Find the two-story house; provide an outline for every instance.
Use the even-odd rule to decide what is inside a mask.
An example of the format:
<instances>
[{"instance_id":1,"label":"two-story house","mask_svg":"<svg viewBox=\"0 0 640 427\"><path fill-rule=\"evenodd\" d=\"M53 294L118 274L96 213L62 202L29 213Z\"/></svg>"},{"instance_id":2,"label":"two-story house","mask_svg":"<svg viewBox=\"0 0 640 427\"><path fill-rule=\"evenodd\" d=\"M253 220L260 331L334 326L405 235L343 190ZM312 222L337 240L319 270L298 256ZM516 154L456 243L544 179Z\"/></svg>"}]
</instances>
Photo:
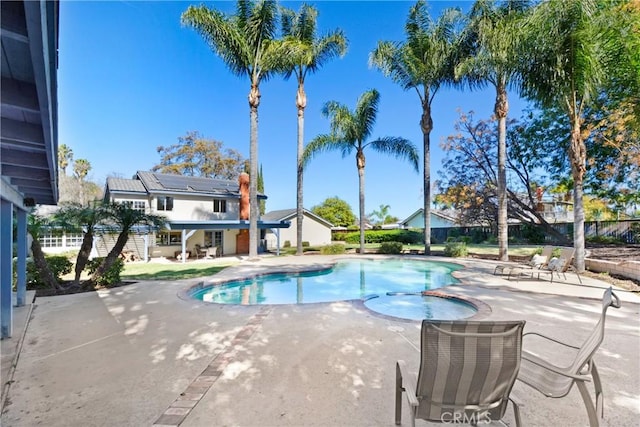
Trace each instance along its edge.
<instances>
[{"instance_id":1,"label":"two-story house","mask_svg":"<svg viewBox=\"0 0 640 427\"><path fill-rule=\"evenodd\" d=\"M127 248L137 253L140 258L154 257L179 258L183 260L189 257L202 256L203 251L212 256L248 253L248 232L249 224L248 211L248 175L241 174L239 181L226 180L139 171L132 179L108 178L103 199L108 202L130 203L132 207L150 213L164 216L167 220L165 229L146 232L142 230L131 236ZM259 221L258 226L262 236L266 230L273 230L277 234L279 229L289 227L290 223L286 221ZM114 235L104 235L96 241L96 248L99 255L104 255L113 245ZM257 199L266 199L265 195L259 194ZM247 205L244 209L242 206L243 199Z\"/></svg>"}]
</instances>

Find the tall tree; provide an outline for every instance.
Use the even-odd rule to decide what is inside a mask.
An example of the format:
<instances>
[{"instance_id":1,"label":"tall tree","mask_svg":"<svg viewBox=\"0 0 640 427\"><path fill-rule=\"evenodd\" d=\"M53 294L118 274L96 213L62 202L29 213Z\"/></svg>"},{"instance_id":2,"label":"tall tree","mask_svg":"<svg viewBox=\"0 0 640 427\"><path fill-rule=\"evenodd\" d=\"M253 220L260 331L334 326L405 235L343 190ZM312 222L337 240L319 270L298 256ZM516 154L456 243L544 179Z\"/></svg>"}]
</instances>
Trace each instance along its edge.
<instances>
[{"instance_id":1,"label":"tall tree","mask_svg":"<svg viewBox=\"0 0 640 427\"><path fill-rule=\"evenodd\" d=\"M135 226L144 226L152 228L160 228L165 225L166 220L163 216L146 213L140 210L133 208L129 203L111 203L104 205L104 214L113 232L117 232L118 236L113 247L98 267L91 276L88 281L88 286L94 286L105 273L109 270L124 248L128 240L129 235Z\"/></svg>"},{"instance_id":2,"label":"tall tree","mask_svg":"<svg viewBox=\"0 0 640 427\"><path fill-rule=\"evenodd\" d=\"M364 254L365 197L365 159L364 150L369 146L375 151L409 161L412 167L418 172L418 153L416 147L409 141L400 137L384 137L369 141L376 120L380 96L377 90L373 89L361 95L357 102L356 108L352 111L346 106L335 101L328 101L323 108L323 115L330 119L331 133L319 135L308 144L303 153L303 165L307 164L310 159L323 152L330 151L340 151L344 158L356 150L356 163L359 180L359 214L360 236L360 253Z\"/></svg>"},{"instance_id":3,"label":"tall tree","mask_svg":"<svg viewBox=\"0 0 640 427\"><path fill-rule=\"evenodd\" d=\"M286 8L282 8L282 30L285 42L290 44L293 54L288 57L289 61L285 69L285 79L295 75L297 82L296 105L297 111L297 238L296 255L303 255L302 239L303 219L303 171L302 158L304 147L304 113L307 102L306 93L304 87L306 76L315 72L327 62L335 57L345 55L347 48L347 41L341 30L335 30L322 37L317 37L317 22L318 11L312 6L303 3L298 12Z\"/></svg>"},{"instance_id":4,"label":"tall tree","mask_svg":"<svg viewBox=\"0 0 640 427\"><path fill-rule=\"evenodd\" d=\"M250 82L250 88L248 99L250 110L250 173L251 178L249 188L250 197L249 260L257 260L258 238L257 220L259 207L257 195L258 153L258 109L260 102L260 84L282 68L283 59L287 52L275 38L278 22L278 8L275 0L237 0L236 15L228 15L205 6L190 6L182 15L182 23L192 27L202 36L212 49L224 62L232 73L238 76L247 76Z\"/></svg>"},{"instance_id":5,"label":"tall tree","mask_svg":"<svg viewBox=\"0 0 640 427\"><path fill-rule=\"evenodd\" d=\"M426 256L431 253L431 204L430 133L433 128L432 112L434 97L441 87L453 84L455 59L459 49L458 28L463 16L458 9L445 9L437 21L433 21L428 12L426 1L419 0L410 10L405 27L406 41L401 43L385 41L379 42L375 50L371 53L370 62L406 90L415 90L421 102L422 110L420 125L423 135L423 203L425 251Z\"/></svg>"},{"instance_id":6,"label":"tall tree","mask_svg":"<svg viewBox=\"0 0 640 427\"><path fill-rule=\"evenodd\" d=\"M79 201L82 205L86 204L84 187L85 179L88 173L91 169L91 165L89 161L85 159L76 159L73 166L74 175L78 181L79 195Z\"/></svg>"},{"instance_id":7,"label":"tall tree","mask_svg":"<svg viewBox=\"0 0 640 427\"><path fill-rule=\"evenodd\" d=\"M63 175L66 175L66 168L73 159L73 152L71 148L65 144L61 144L58 148L58 163L59 167L62 171Z\"/></svg>"},{"instance_id":8,"label":"tall tree","mask_svg":"<svg viewBox=\"0 0 640 427\"><path fill-rule=\"evenodd\" d=\"M570 125L570 142L567 150L573 179L574 229L575 267L579 273L585 270L584 200L584 178L587 171L587 151L585 140L589 135L588 129L584 126L585 110L592 103L607 84L609 76L616 76L615 67L632 67L625 62L632 59L617 54L625 38L638 36L637 28L627 27L630 21L616 19L617 4L613 2L603 2L595 0L574 0L565 2L543 2L536 7L527 26L530 56L527 62L531 67L524 76L525 87L528 95L544 107L560 106L568 117Z\"/></svg>"},{"instance_id":9,"label":"tall tree","mask_svg":"<svg viewBox=\"0 0 640 427\"><path fill-rule=\"evenodd\" d=\"M506 127L509 108L507 90L513 87L519 87L520 79L519 59L523 44L521 28L525 14L529 7L528 2L521 0L477 0L471 9L464 39L469 46L468 55L462 59L456 68L456 76L463 79L471 88L482 88L489 84L495 88L494 113L498 123L497 189L498 209L498 230L499 260L508 262L507 186L506 173L507 152L506 141Z\"/></svg>"},{"instance_id":10,"label":"tall tree","mask_svg":"<svg viewBox=\"0 0 640 427\"><path fill-rule=\"evenodd\" d=\"M160 146L156 149L161 157L160 163L154 166L151 170L163 173L226 179L236 179L243 170L245 160L239 152L230 148L224 149L223 142L203 137L198 131L190 131L184 136L178 137L178 143L168 146Z\"/></svg>"}]
</instances>

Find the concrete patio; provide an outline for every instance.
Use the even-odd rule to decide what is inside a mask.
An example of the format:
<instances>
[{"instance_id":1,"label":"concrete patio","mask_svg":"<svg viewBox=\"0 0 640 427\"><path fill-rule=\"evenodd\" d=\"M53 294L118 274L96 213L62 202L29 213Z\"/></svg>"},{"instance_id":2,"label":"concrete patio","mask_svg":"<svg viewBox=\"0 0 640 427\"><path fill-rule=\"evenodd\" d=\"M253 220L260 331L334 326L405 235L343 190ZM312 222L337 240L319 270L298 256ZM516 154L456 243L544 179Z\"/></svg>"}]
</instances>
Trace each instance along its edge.
<instances>
[{"instance_id":1,"label":"concrete patio","mask_svg":"<svg viewBox=\"0 0 640 427\"><path fill-rule=\"evenodd\" d=\"M16 315L30 316L23 342L19 345L21 333L14 331L14 338L2 341L3 360L2 383L11 382L2 414L1 426L140 426L161 425L204 426L222 425L245 426L393 426L395 361L403 358L411 369L418 369L420 322L391 319L372 312L359 303L339 302L322 304L267 306L230 306L209 304L178 297L185 289L199 283L202 279L176 282L146 281L105 291L35 299L35 303ZM496 264L490 261L456 260L467 268L456 273L462 283L447 287L446 292L479 299L491 307L490 319L526 319L525 332L536 331L579 345L597 321L602 293L609 284L583 277L584 285L578 285L575 275L568 275L569 284L535 280L508 281L491 274ZM622 308L608 311L605 340L596 357L605 392L604 426L636 425L640 415L640 296L621 290L614 290L622 301ZM529 426L587 426L587 413L576 388L564 399L548 399L518 382L513 392L523 403L523 422ZM261 271L301 268L302 264L325 264L335 258L318 256L290 257L264 258L258 263L243 262L220 273L226 277L239 277ZM21 348L14 373L10 366L17 359L7 353ZM403 425L409 425L407 405L403 402ZM510 408L504 422L514 425ZM535 351L550 352L548 348L537 346Z\"/></svg>"}]
</instances>

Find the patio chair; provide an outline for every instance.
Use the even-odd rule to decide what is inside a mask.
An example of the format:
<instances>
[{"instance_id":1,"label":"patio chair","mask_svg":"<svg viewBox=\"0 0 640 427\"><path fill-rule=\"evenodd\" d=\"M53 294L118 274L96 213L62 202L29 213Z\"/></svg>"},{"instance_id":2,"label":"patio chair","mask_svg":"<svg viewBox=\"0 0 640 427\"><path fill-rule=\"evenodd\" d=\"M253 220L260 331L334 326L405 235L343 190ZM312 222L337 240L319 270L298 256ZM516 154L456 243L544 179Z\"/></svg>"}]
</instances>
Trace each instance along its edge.
<instances>
[{"instance_id":1,"label":"patio chair","mask_svg":"<svg viewBox=\"0 0 640 427\"><path fill-rule=\"evenodd\" d=\"M520 274L524 269L538 269L546 266L551 258L553 250L553 246L547 245L543 247L541 254L534 254L530 261L526 264L512 265L514 264L501 264L496 266L494 270L494 275L498 274L498 272L503 276L507 271L510 277L514 273ZM516 271L519 269L521 271Z\"/></svg>"},{"instance_id":2,"label":"patio chair","mask_svg":"<svg viewBox=\"0 0 640 427\"><path fill-rule=\"evenodd\" d=\"M408 372L404 361L400 360L396 363L395 424L401 424L402 392L406 393L411 412L411 425L415 426L415 418L436 422L448 423L461 421L475 423L503 419L509 400L513 403L516 425L520 426L519 405L509 395L517 377L521 357L522 335L525 321L453 321L423 320L421 334L421 348L419 372L417 378Z\"/></svg>"},{"instance_id":3,"label":"patio chair","mask_svg":"<svg viewBox=\"0 0 640 427\"><path fill-rule=\"evenodd\" d=\"M537 336L554 346L554 354L570 349L576 354L573 361L568 367L560 367L526 350L522 350L522 360L518 380L532 387L547 397L558 398L566 397L574 383L577 385L587 410L590 426L594 427L599 425L597 414L604 415L603 394L601 382L595 362L593 358L604 338L605 318L608 307L620 308L620 302L616 294L609 288L604 293L602 301L602 309L600 317L594 328L581 347L576 347L538 333L526 333L522 337ZM586 385L592 378L595 391L595 407Z\"/></svg>"},{"instance_id":4,"label":"patio chair","mask_svg":"<svg viewBox=\"0 0 640 427\"><path fill-rule=\"evenodd\" d=\"M195 254L197 259L199 259L201 257L205 257L207 256L207 252L206 248L204 248L199 244L195 244Z\"/></svg>"},{"instance_id":5,"label":"patio chair","mask_svg":"<svg viewBox=\"0 0 640 427\"><path fill-rule=\"evenodd\" d=\"M549 274L551 278L550 281L552 284L554 277L554 273L556 273L559 279L561 273L566 281L566 272L572 268L572 263L575 253L575 249L571 247L567 247L565 248L561 248L561 252L559 258L552 258L547 264L547 265L535 271L538 275L538 280L541 274ZM580 276L574 268L574 272L578 279L580 284L582 284Z\"/></svg>"}]
</instances>

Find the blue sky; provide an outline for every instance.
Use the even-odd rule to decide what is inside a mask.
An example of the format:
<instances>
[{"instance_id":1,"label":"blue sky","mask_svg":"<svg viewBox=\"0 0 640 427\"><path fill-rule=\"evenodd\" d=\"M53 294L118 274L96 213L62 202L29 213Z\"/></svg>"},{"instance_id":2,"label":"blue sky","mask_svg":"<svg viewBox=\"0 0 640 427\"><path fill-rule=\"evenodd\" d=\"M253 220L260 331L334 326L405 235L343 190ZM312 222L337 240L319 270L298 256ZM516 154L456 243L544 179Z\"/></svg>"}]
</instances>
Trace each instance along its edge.
<instances>
[{"instance_id":1,"label":"blue sky","mask_svg":"<svg viewBox=\"0 0 640 427\"><path fill-rule=\"evenodd\" d=\"M188 131L198 131L249 157L249 136L248 79L234 76L194 30L180 26L180 14L193 2L85 1L62 1L60 9L59 85L59 143L73 148L74 159L85 158L92 164L89 179L102 184L110 174L129 178L139 170L149 170L161 160L155 148L173 144ZM320 33L341 27L349 40L349 50L344 58L334 60L306 80L308 102L305 114L305 142L322 133L327 133L329 122L320 113L325 101L334 100L354 108L358 97L365 91L375 87L381 94L378 117L372 137L399 136L409 139L422 151L422 135L419 125L421 109L416 92L405 91L368 65L368 56L379 40L403 41L407 13L413 2L395 1L316 1ZM294 208L296 204L296 82L276 77L260 85L262 96L259 111L259 161L263 167L268 210ZM415 173L407 163L366 150L366 213L378 209L381 204L388 204L392 214L403 220L422 205L422 171ZM346 200L358 215L358 184L355 155L343 159L339 153L327 153L315 158L306 169L304 180L304 205L309 208L334 195ZM441 90L436 96L433 111L434 129L431 134L431 167L433 179L437 179L443 155L439 146L441 139L452 133L458 110L474 110L476 118L488 118L493 108L495 92L490 88L482 91ZM457 6L467 10L472 2L431 1L431 13L435 18L443 7ZM235 10L235 1L205 2L208 6L230 13ZM512 94L510 117L518 117L525 103ZM298 9L300 2L280 2L285 6Z\"/></svg>"}]
</instances>

